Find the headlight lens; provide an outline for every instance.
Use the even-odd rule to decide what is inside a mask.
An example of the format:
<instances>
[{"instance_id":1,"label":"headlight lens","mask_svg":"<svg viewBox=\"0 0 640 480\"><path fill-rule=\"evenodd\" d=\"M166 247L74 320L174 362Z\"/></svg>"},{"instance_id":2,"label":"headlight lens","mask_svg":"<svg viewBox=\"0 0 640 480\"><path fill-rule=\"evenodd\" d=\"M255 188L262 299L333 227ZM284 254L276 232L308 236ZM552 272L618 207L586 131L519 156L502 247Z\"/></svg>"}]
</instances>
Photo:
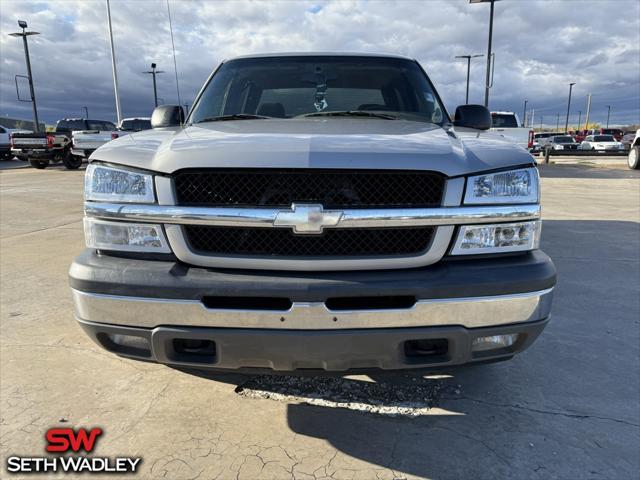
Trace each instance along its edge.
<instances>
[{"instance_id":1,"label":"headlight lens","mask_svg":"<svg viewBox=\"0 0 640 480\"><path fill-rule=\"evenodd\" d=\"M155 199L153 184L153 175L106 166L92 163L87 168L85 176L85 200L98 201L118 202L141 203L153 203Z\"/></svg>"},{"instance_id":2,"label":"headlight lens","mask_svg":"<svg viewBox=\"0 0 640 480\"><path fill-rule=\"evenodd\" d=\"M538 203L539 199L539 180L537 168L522 169L500 172L470 177L467 182L467 186L464 203L471 204Z\"/></svg>"},{"instance_id":3,"label":"headlight lens","mask_svg":"<svg viewBox=\"0 0 640 480\"><path fill-rule=\"evenodd\" d=\"M95 249L137 252L171 253L170 249L160 225L150 224L140 224L120 222L113 222L100 220L90 217L84 217L84 223L85 239L87 247Z\"/></svg>"},{"instance_id":4,"label":"headlight lens","mask_svg":"<svg viewBox=\"0 0 640 480\"><path fill-rule=\"evenodd\" d=\"M488 225L472 225L460 227L457 238L451 253L453 255L473 255L489 253L502 253L531 250L539 248L541 221L536 221Z\"/></svg>"}]
</instances>

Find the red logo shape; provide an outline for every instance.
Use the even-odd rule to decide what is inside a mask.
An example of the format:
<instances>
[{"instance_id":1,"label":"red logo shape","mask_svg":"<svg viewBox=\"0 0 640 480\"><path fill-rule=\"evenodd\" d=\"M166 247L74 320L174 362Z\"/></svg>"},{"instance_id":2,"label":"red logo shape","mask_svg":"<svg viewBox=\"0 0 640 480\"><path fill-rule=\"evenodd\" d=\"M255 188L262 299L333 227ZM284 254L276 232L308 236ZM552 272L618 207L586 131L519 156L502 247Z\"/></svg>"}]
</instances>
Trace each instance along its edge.
<instances>
[{"instance_id":1,"label":"red logo shape","mask_svg":"<svg viewBox=\"0 0 640 480\"><path fill-rule=\"evenodd\" d=\"M82 428L75 430L71 428L52 428L47 431L46 438L48 444L46 448L46 452L66 452L70 450L77 452L83 450L90 453L94 448L96 440L103 432L101 428L96 427L89 430Z\"/></svg>"}]
</instances>

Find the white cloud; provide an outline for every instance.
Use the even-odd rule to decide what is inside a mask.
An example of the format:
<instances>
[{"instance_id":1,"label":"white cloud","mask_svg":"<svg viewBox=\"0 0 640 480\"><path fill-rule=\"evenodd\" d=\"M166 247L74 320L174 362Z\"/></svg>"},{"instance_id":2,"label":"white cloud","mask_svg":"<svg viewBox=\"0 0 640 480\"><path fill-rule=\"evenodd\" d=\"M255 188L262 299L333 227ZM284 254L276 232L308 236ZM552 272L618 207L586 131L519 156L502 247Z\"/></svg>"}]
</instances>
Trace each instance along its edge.
<instances>
[{"instance_id":1,"label":"white cloud","mask_svg":"<svg viewBox=\"0 0 640 480\"><path fill-rule=\"evenodd\" d=\"M276 51L352 51L401 53L420 60L451 110L464 100L466 64L453 56L468 53L486 54L488 4L470 5L466 0L390 1L185 1L171 0L181 92L184 103L190 103L209 73L222 59L241 54ZM491 94L491 107L521 111L523 98L529 98L529 107L549 117L565 112L568 83L576 81L572 111L583 110L587 92L594 92L592 119L603 121L607 103L612 105L614 123L640 122L640 4L635 0L598 1L580 0L533 1L505 0L495 4L494 49L496 56L495 81ZM28 20L30 29L42 32L29 40L40 115L50 124L60 117L81 115L81 106L88 105L92 117L115 118L105 1L3 1L0 5L0 114L30 118L30 105L16 102L13 75L25 73L21 41L6 34L17 29L17 18ZM153 60L165 73L158 78L159 96L169 103L177 101L165 0L111 1L123 108L125 115L148 115L153 104L150 78L142 73ZM485 59L473 60L471 100L480 103L483 99Z\"/></svg>"}]
</instances>

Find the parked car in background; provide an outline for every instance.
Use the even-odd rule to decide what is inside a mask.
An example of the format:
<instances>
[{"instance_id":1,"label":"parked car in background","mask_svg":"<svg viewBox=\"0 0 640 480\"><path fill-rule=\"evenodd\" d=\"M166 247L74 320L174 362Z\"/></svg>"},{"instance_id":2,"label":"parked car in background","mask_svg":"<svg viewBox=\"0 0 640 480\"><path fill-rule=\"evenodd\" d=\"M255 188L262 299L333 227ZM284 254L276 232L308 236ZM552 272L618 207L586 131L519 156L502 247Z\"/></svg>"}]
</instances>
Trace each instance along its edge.
<instances>
[{"instance_id":1,"label":"parked car in background","mask_svg":"<svg viewBox=\"0 0 640 480\"><path fill-rule=\"evenodd\" d=\"M151 129L151 119L148 117L136 117L134 118L127 118L123 119L117 127L118 132L134 132L146 130Z\"/></svg>"},{"instance_id":2,"label":"parked car in background","mask_svg":"<svg viewBox=\"0 0 640 480\"><path fill-rule=\"evenodd\" d=\"M612 135L615 139L617 141L621 141L622 138L624 134L623 130L619 128L599 128L599 133L603 135Z\"/></svg>"},{"instance_id":3,"label":"parked car in background","mask_svg":"<svg viewBox=\"0 0 640 480\"><path fill-rule=\"evenodd\" d=\"M26 160L35 168L44 169L52 162L62 162L67 169L78 169L82 163L82 157L71 153L72 135L74 130L88 130L99 124L109 123L115 130L115 124L98 120L90 120L79 118L67 118L57 121L54 132L12 133L12 153L17 156Z\"/></svg>"},{"instance_id":4,"label":"parked car in background","mask_svg":"<svg viewBox=\"0 0 640 480\"><path fill-rule=\"evenodd\" d=\"M554 150L577 150L579 144L575 141L573 137L569 135L555 135L550 137L546 145Z\"/></svg>"},{"instance_id":5,"label":"parked car in background","mask_svg":"<svg viewBox=\"0 0 640 480\"><path fill-rule=\"evenodd\" d=\"M626 132L625 132L621 140L620 140L626 150L630 150L630 149L633 144L636 137L636 132L632 131L628 131Z\"/></svg>"},{"instance_id":6,"label":"parked car in background","mask_svg":"<svg viewBox=\"0 0 640 480\"><path fill-rule=\"evenodd\" d=\"M514 112L502 111L491 112L492 124L491 130L499 134L516 144L528 150L532 148L534 144L534 134L533 130L522 126L518 116Z\"/></svg>"},{"instance_id":7,"label":"parked car in background","mask_svg":"<svg viewBox=\"0 0 640 480\"><path fill-rule=\"evenodd\" d=\"M0 159L4 159L11 156L11 146L10 135L11 133L9 128L0 125Z\"/></svg>"},{"instance_id":8,"label":"parked car in background","mask_svg":"<svg viewBox=\"0 0 640 480\"><path fill-rule=\"evenodd\" d=\"M114 139L135 132L150 129L151 125L150 118L146 117L124 118L117 127L110 122L95 123L89 126L96 128L96 130L78 131L73 131L73 141L72 154L76 155L83 158L88 158L97 148Z\"/></svg>"},{"instance_id":9,"label":"parked car in background","mask_svg":"<svg viewBox=\"0 0 640 480\"><path fill-rule=\"evenodd\" d=\"M589 135L580 143L579 148L581 150L604 151L619 151L624 150L623 144L615 139L613 135Z\"/></svg>"},{"instance_id":10,"label":"parked car in background","mask_svg":"<svg viewBox=\"0 0 640 480\"><path fill-rule=\"evenodd\" d=\"M80 130L74 130L72 133L72 154L81 158L88 158L94 151L105 143L119 136L119 134L114 123L106 121L101 121L87 120L86 129Z\"/></svg>"},{"instance_id":11,"label":"parked car in background","mask_svg":"<svg viewBox=\"0 0 640 480\"><path fill-rule=\"evenodd\" d=\"M632 144L631 143L628 159L628 164L629 168L634 169L640 169L640 129L638 129L635 134Z\"/></svg>"}]
</instances>

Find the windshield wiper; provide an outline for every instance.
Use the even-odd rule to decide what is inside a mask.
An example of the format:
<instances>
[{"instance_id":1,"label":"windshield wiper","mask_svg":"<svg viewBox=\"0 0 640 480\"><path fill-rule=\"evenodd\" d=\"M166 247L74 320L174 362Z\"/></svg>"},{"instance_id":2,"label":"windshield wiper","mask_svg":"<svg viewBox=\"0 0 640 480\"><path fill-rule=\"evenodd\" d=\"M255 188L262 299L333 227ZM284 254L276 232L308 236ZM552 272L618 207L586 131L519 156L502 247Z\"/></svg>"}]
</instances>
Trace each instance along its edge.
<instances>
[{"instance_id":1,"label":"windshield wiper","mask_svg":"<svg viewBox=\"0 0 640 480\"><path fill-rule=\"evenodd\" d=\"M237 120L267 119L272 117L250 114L240 113L238 114L223 115L221 116L207 117L192 123L198 123L218 121Z\"/></svg>"},{"instance_id":2,"label":"windshield wiper","mask_svg":"<svg viewBox=\"0 0 640 480\"><path fill-rule=\"evenodd\" d=\"M398 117L389 114L358 110L350 110L348 111L338 111L316 112L303 115L301 116L305 117L328 116L348 116L371 117L380 118L390 120L394 120Z\"/></svg>"}]
</instances>

